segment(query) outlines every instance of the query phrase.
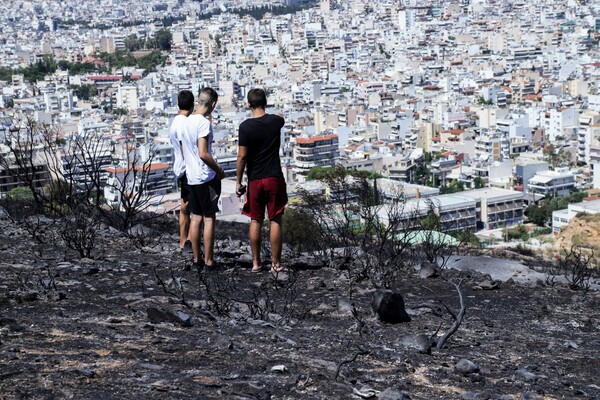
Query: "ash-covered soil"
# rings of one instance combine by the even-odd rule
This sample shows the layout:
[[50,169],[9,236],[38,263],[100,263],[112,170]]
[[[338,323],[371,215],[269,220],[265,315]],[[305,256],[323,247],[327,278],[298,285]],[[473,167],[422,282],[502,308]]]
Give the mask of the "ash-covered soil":
[[375,288],[365,280],[351,286],[344,271],[307,258],[286,256],[286,264],[298,272],[275,277],[268,272],[250,273],[246,228],[219,223],[217,254],[222,270],[205,275],[189,268],[189,256],[178,251],[174,223],[153,233],[158,239],[133,241],[113,230],[102,228],[90,260],[63,246],[50,227],[40,228],[45,243],[35,242],[23,228],[3,219],[0,224],[0,399],[403,399],[600,399],[600,300],[598,292],[579,293],[564,286],[523,286],[510,282],[490,282],[481,274],[446,270],[445,276],[454,282],[464,279],[461,286],[467,308],[465,320],[443,349],[428,349],[416,335],[441,336],[453,323],[442,302],[456,314],[459,307],[455,290],[441,278],[422,279],[409,267],[396,288],[403,296],[412,322],[394,324],[382,323],[373,315],[370,305]]

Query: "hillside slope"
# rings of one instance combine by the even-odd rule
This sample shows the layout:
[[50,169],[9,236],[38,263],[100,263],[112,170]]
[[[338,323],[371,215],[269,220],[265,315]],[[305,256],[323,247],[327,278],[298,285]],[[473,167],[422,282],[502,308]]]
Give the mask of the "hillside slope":
[[600,215],[583,215],[577,217],[567,226],[562,229],[554,245],[556,250],[565,249],[569,249],[573,245],[580,246],[586,248],[592,249],[596,252],[600,251]]

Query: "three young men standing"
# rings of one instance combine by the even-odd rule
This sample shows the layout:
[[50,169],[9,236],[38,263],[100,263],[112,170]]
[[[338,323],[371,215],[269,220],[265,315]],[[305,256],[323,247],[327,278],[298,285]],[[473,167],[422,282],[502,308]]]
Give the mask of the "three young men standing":
[[[244,172],[247,172],[248,186],[246,202],[242,213],[251,218],[249,236],[253,259],[253,272],[262,271],[260,254],[261,244],[261,230],[266,208],[270,226],[271,258],[271,271],[277,273],[287,270],[281,266],[283,213],[288,199],[279,153],[281,142],[281,130],[285,120],[280,116],[266,113],[267,99],[263,89],[251,89],[247,97],[252,116],[239,126],[239,141],[236,171],[236,192],[239,197],[244,193],[241,189]],[[174,171],[178,177],[186,176],[189,193],[189,203],[188,208],[192,215],[188,235],[192,245],[194,264],[199,264],[203,261],[205,269],[209,270],[215,266],[214,253],[215,216],[218,211],[218,202],[221,192],[221,181],[224,177],[224,171],[212,156],[213,131],[211,121],[206,118],[214,111],[219,96],[213,88],[203,88],[199,94],[197,107],[194,113],[188,116],[183,111],[173,120],[172,128],[175,132],[171,137],[171,142],[175,148],[178,141],[185,167],[176,156]],[[178,98],[180,109],[191,111],[188,98],[191,93],[182,90]],[[204,259],[201,261],[200,228],[203,224]],[[180,218],[181,233],[180,248],[184,240],[184,224]],[[182,213],[184,213],[183,190],[182,192]],[[193,94],[190,99],[193,105]]]

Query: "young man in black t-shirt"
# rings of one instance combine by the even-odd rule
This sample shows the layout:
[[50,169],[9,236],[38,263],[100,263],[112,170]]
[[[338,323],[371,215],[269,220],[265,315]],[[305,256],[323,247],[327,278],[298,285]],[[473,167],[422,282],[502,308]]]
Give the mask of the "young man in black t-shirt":
[[279,154],[281,139],[281,129],[284,124],[284,119],[280,116],[266,113],[265,109],[267,104],[266,95],[263,89],[253,89],[248,92],[247,99],[253,116],[239,125],[239,141],[237,161],[236,192],[239,197],[243,194],[242,179],[246,170],[248,179],[248,191],[243,213],[251,218],[249,237],[253,255],[253,272],[261,271],[260,249],[261,245],[261,230],[266,207],[270,224],[270,237],[272,257],[271,271],[277,273],[285,270],[281,265],[282,237],[282,222],[284,210],[287,200],[286,183],[283,176]]

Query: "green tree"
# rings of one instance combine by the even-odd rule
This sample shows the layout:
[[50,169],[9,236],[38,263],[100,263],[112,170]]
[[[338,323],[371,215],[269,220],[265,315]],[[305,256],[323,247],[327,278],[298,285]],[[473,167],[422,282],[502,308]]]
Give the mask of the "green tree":
[[545,226],[550,220],[552,211],[546,204],[539,206],[535,204],[530,204],[525,211],[525,214],[530,222],[534,223],[539,226]]
[[463,182],[452,181],[449,185],[440,187],[440,194],[449,194],[464,191],[464,186]]
[[315,166],[317,167],[312,167],[309,171],[307,175],[306,180],[320,180],[325,178],[328,174],[332,172],[332,169],[327,167]]
[[94,96],[95,96],[97,92],[97,87],[93,84],[85,84],[81,85],[75,85],[71,87],[74,91],[78,98],[82,100],[88,100]]
[[166,58],[159,50],[155,50],[137,60],[130,52],[124,51],[117,51],[111,54],[103,53],[99,56],[104,62],[115,68],[131,67],[136,66],[145,69],[147,73],[155,70],[158,65],[164,65]]
[[132,52],[133,51],[137,51],[142,49],[145,48],[146,44],[144,39],[140,38],[137,35],[133,34],[128,36],[124,39],[124,44],[128,51]]
[[146,74],[151,71],[155,71],[158,65],[164,65],[166,58],[160,51],[156,50],[139,59],[137,64],[139,67],[144,69]]
[[519,239],[525,241],[529,240],[529,232],[528,234],[526,227],[522,224],[520,224],[515,227],[508,229],[506,235],[508,240],[515,239]]
[[464,245],[468,245],[473,246],[477,248],[481,248],[481,242],[479,238],[475,235],[475,233],[468,231],[458,231],[452,234],[452,236],[456,238],[458,242]]
[[169,52],[171,50],[172,34],[169,30],[163,29],[161,29],[155,34],[154,39],[156,43],[156,48],[160,49],[161,50]]
[[474,181],[474,186],[476,189],[480,188],[484,188],[486,184],[486,180],[484,178],[480,177],[475,177],[473,183]]
[[425,184],[429,181],[431,174],[431,172],[427,165],[418,165],[415,169],[413,175],[412,183]]
[[87,62],[83,63],[71,63],[65,60],[60,60],[57,65],[61,70],[68,70],[71,75],[79,75],[83,73],[88,73],[95,72],[97,69],[95,65],[91,63]]
[[9,191],[7,195],[11,200],[23,200],[30,201],[34,200],[34,196],[30,188],[29,188],[25,186],[17,186]]
[[548,196],[544,204],[540,205],[533,204],[527,207],[525,214],[527,216],[528,220],[540,226],[544,226],[551,222],[552,214],[553,211],[559,210],[567,208],[569,204],[581,202],[583,198],[587,197],[587,192],[583,191],[575,190],[567,196],[557,197]]
[[286,211],[283,217],[283,223],[284,231],[283,240],[298,252],[309,251],[319,248],[318,237],[319,239],[319,227],[317,222],[312,217],[302,210],[294,207],[289,207]]
[[439,216],[435,212],[432,207],[428,212],[426,216],[420,220],[420,225],[423,230],[432,231],[441,231],[441,221]]

